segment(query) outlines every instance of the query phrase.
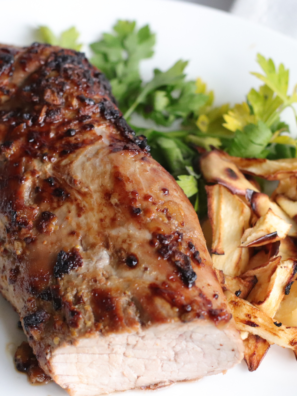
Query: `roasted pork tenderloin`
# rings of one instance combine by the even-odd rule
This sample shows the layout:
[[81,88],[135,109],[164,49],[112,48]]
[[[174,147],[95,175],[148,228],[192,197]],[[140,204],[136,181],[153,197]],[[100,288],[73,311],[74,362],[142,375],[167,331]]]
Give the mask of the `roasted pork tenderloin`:
[[23,328],[43,370],[73,396],[88,396],[139,388],[153,388],[179,381],[193,380],[229,369],[243,358],[243,347],[222,291],[214,273],[201,229],[195,211],[175,180],[151,157],[145,138],[134,134],[117,108],[108,82],[100,71],[91,66],[83,54],[42,44],[35,44],[24,48],[0,45],[0,134],[1,150],[0,173],[0,234],[1,238],[0,291],[19,313]]

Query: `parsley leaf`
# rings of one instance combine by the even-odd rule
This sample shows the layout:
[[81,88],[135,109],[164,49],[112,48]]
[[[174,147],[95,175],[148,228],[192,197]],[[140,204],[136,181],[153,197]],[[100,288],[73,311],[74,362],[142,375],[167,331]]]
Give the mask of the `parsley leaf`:
[[259,88],[259,92],[253,89],[248,93],[247,98],[249,103],[252,107],[253,113],[257,119],[261,119],[264,122],[270,127],[275,121],[279,116],[277,111],[283,103],[282,99],[278,96],[274,95],[273,90],[266,85],[264,85]]
[[195,211],[198,211],[199,207],[199,196],[198,192],[199,192],[198,184],[200,177],[193,169],[191,166],[185,166],[186,170],[188,173],[188,175],[178,175],[177,179],[177,183],[183,190],[185,194],[190,200],[194,207]]
[[[257,90],[251,89],[247,96],[247,102],[236,105],[228,113],[223,116],[225,121],[223,126],[229,130],[235,133],[232,145],[228,144],[224,147],[232,153],[239,152],[238,156],[247,156],[262,157],[268,155],[273,158],[292,157],[292,151],[297,149],[296,144],[294,139],[282,134],[289,131],[288,125],[280,122],[280,115],[286,107],[292,107],[297,121],[296,112],[292,105],[297,99],[297,93],[294,91],[292,95],[288,95],[289,75],[289,70],[282,64],[277,68],[272,60],[264,57],[258,53],[257,61],[265,74],[251,73],[265,83]],[[259,147],[259,139],[255,142],[255,125],[262,125],[259,130],[258,134],[264,131],[263,124],[267,125]],[[281,149],[280,145],[291,146],[291,149]],[[243,149],[244,144],[248,145],[245,154]],[[252,132],[252,136],[248,137],[249,132]],[[239,134],[240,131],[245,134]],[[250,128],[245,129],[248,125]],[[265,140],[266,146],[264,151]]]
[[194,176],[190,175],[179,175],[177,178],[177,183],[183,190],[186,196],[189,198],[198,193],[198,190],[197,181]]
[[60,37],[56,36],[49,27],[45,26],[41,26],[38,30],[38,34],[40,38],[40,41],[49,44],[65,48],[73,49],[79,52],[82,47],[82,44],[78,43],[78,41],[80,34],[75,27],[71,27],[61,33]]
[[124,117],[128,119],[135,110],[140,103],[144,103],[148,95],[153,91],[163,86],[174,86],[183,81],[185,77],[184,70],[188,63],[181,60],[179,60],[169,69],[165,72],[163,72],[158,69],[154,69],[154,75],[153,79],[144,86],[136,99],[129,109],[126,112]]
[[235,134],[234,139],[228,150],[229,154],[233,156],[251,158],[262,158],[267,157],[268,153],[265,149],[271,139],[272,135],[271,131],[264,122],[260,121],[256,124],[250,124],[244,127],[243,131],[237,130]]
[[177,143],[174,139],[171,139],[163,137],[160,137],[155,140],[152,151],[154,155],[154,151],[157,158],[158,156],[155,151],[158,149],[159,153],[160,162],[163,163],[165,168],[169,170],[172,174],[176,176],[181,173],[183,173],[185,168],[183,155]]
[[260,54],[257,55],[257,60],[263,71],[264,71],[265,75],[259,74],[261,73],[252,72],[253,75],[257,77],[261,80],[286,104],[292,103],[292,101],[296,101],[296,97],[288,97],[287,95],[289,80],[289,70],[285,68],[283,64],[280,64],[277,70],[274,63],[271,59],[265,59],[265,57]]
[[142,87],[139,95],[135,101],[125,114],[126,119],[134,112],[140,113],[145,118],[149,118],[159,125],[166,126],[171,126],[175,120],[182,120],[184,124],[190,118],[194,116],[207,102],[210,97],[202,93],[197,93],[196,89],[196,85],[194,81],[185,81],[186,76],[184,71],[188,63],[179,59],[171,68],[164,72],[157,69],[155,70],[153,79]]
[[151,151],[154,158],[159,162],[175,177],[179,175],[187,172],[187,167],[191,166],[192,162],[196,155],[195,151],[191,148],[183,141],[185,137],[177,132],[168,133],[164,133],[150,130],[148,133],[145,133],[148,139],[148,142],[151,147]]
[[244,127],[249,124],[255,124],[257,119],[256,119],[255,115],[251,114],[250,108],[246,102],[241,103],[243,104],[236,104],[233,109],[228,112],[228,114],[224,115],[225,124],[224,122],[223,126],[226,128],[234,132],[238,130],[243,130]]
[[197,146],[201,147],[209,151],[214,147],[217,148],[219,148],[222,144],[221,140],[217,138],[208,136],[201,136],[189,135],[186,140],[188,141],[186,142],[192,143]]

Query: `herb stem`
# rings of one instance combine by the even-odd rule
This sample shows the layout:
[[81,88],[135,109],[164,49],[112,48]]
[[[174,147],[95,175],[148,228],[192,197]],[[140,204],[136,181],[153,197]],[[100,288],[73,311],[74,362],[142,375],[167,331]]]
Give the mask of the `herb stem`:
[[139,103],[137,99],[130,108],[125,112],[124,117],[126,119],[128,119],[135,110],[137,107]]

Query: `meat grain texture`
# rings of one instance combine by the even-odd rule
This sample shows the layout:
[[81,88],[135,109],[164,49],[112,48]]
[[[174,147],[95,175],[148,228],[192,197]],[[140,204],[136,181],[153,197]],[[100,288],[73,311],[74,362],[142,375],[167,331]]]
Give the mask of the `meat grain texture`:
[[83,54],[42,44],[34,44],[24,48],[0,45],[0,128],[1,150],[0,173],[0,206],[1,232],[0,291],[20,315],[23,328],[43,370],[73,396],[90,396],[131,389],[163,386],[178,381],[193,380],[231,368],[243,358],[243,347],[226,304],[225,298],[214,274],[196,213],[175,180],[151,157],[144,137],[137,137],[125,121],[116,106],[108,82],[102,73],[89,64]]

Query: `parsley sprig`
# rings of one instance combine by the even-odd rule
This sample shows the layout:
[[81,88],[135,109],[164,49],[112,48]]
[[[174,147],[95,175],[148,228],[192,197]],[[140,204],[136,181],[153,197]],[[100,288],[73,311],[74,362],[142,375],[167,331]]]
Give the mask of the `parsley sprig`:
[[82,47],[82,44],[78,43],[78,41],[80,34],[75,27],[71,27],[60,34],[60,36],[56,36],[50,28],[46,26],[41,26],[38,30],[37,34],[40,41],[53,45],[76,50],[80,51]]
[[124,21],[118,21],[114,27],[112,33],[104,33],[101,40],[93,43],[90,46],[93,52],[91,62],[105,73],[111,84],[114,96],[116,97],[120,108],[122,112],[126,112],[135,99],[141,92],[142,79],[140,73],[140,61],[153,57],[156,38],[154,34],[147,25],[137,30],[136,22]]
[[[277,68],[272,60],[264,57],[258,53],[257,60],[264,74],[253,72],[252,74],[265,83],[257,90],[251,89],[247,96],[247,101],[240,104],[235,105],[224,117],[225,122],[223,126],[231,131],[235,132],[234,137],[226,149],[232,155],[242,157],[268,158],[297,157],[297,141],[287,134],[290,132],[288,125],[281,121],[281,115],[284,110],[289,107],[293,110],[296,118],[295,109],[292,104],[297,102],[297,94],[295,88],[292,95],[288,95],[289,77],[289,70],[282,64]],[[284,144],[287,150],[281,147]]]

